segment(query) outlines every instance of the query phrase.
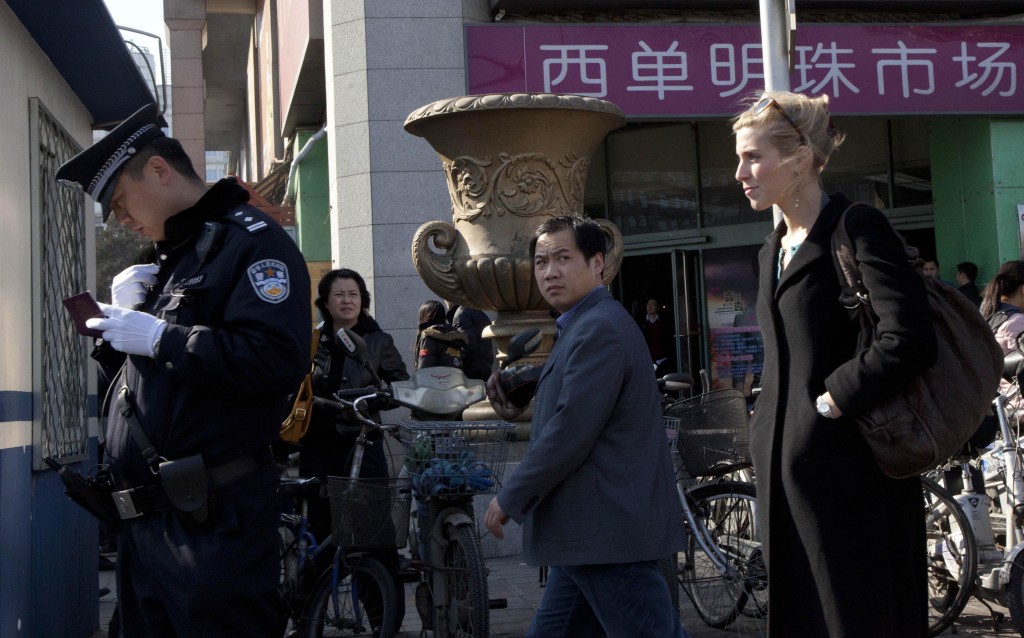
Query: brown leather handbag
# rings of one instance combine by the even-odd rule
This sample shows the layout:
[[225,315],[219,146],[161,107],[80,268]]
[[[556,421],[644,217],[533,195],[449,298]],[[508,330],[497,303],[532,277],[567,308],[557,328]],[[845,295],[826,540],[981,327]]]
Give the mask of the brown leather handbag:
[[314,400],[312,383],[313,361],[319,341],[320,329],[313,329],[310,357],[311,362],[310,371],[304,378],[296,394],[292,409],[281,425],[279,438],[284,441],[294,443],[299,443],[309,427]]

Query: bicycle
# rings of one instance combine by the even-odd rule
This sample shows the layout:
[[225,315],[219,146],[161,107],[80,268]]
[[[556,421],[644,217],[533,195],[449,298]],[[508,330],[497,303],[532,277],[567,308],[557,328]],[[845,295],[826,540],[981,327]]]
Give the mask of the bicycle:
[[425,629],[433,630],[435,636],[469,636],[481,638],[489,635],[488,571],[483,560],[474,514],[473,501],[476,496],[496,493],[500,486],[513,424],[505,422],[428,422],[405,422],[401,427],[401,439],[405,452],[405,465],[416,501],[414,532],[410,534],[411,566],[422,574],[415,594],[416,607]]
[[[325,635],[369,635],[387,637],[396,634],[402,611],[398,607],[392,574],[367,551],[376,548],[401,548],[407,543],[411,497],[408,477],[380,479],[359,478],[369,433],[380,428],[394,435],[396,428],[383,426],[370,417],[375,408],[398,405],[431,412],[460,410],[485,396],[483,382],[465,379],[458,369],[434,368],[416,373],[410,382],[396,382],[386,389],[378,378],[376,386],[339,391],[333,395],[338,408],[348,411],[351,419],[362,426],[353,447],[353,455],[349,477],[327,477],[327,495],[330,500],[332,534],[320,544],[308,528],[308,501],[323,494],[309,481],[283,481],[283,491],[297,500],[299,513],[284,512],[281,519],[281,590],[289,604],[289,612],[300,636],[319,637]],[[359,336],[344,328],[336,336],[349,355],[371,371],[366,359],[366,345]],[[330,567],[317,573],[317,560],[331,547],[336,547]]]
[[[1008,400],[1000,393],[993,402],[999,436],[990,449],[979,455],[968,450],[923,478],[927,504],[930,492],[939,503],[927,512],[931,635],[937,635],[955,621],[972,595],[987,606],[996,627],[1004,620],[1004,615],[988,605],[993,602],[1009,608],[1013,628],[1024,636],[1024,459],[1021,455],[1021,437],[1019,421],[1013,428],[1007,416]],[[1018,350],[1006,355],[1003,377],[1017,386],[1024,364],[1024,354]],[[962,489],[954,496],[942,488],[934,478],[952,478],[950,469],[959,470]],[[979,480],[984,483],[981,490],[975,483]],[[993,519],[993,512],[1002,515]]]
[[[409,489],[400,479],[357,479],[369,427],[365,424],[358,438],[350,478],[328,477],[327,487],[317,478],[304,479],[282,478],[280,488],[282,496],[296,507],[282,512],[279,528],[282,567],[279,588],[296,635],[309,637],[370,635],[388,637],[398,632],[399,619],[394,580],[388,569],[367,551],[374,548],[403,546],[408,529]],[[319,543],[309,527],[308,512],[311,499],[324,498],[324,486],[331,504],[332,535]],[[336,396],[341,404],[352,406],[379,395],[374,388],[344,391]],[[319,568],[333,546],[334,551],[330,567]],[[363,395],[353,403],[342,399],[353,394]]]
[[676,463],[677,484],[687,535],[685,558],[676,571],[680,587],[687,595],[701,619],[710,627],[725,628],[742,616],[750,617],[749,630],[756,634],[765,634],[768,586],[756,517],[758,507],[753,483],[727,478],[734,473],[750,467],[746,400],[741,390],[728,389],[711,391],[669,404],[664,412],[664,423]]

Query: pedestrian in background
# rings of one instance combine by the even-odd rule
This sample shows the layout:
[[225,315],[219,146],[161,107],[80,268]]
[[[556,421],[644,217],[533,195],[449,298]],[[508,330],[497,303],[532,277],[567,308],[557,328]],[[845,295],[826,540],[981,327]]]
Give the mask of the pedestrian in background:
[[957,264],[957,283],[959,287],[959,291],[967,297],[971,302],[980,307],[982,300],[981,294],[976,284],[978,273],[978,269],[977,265],[968,261]]
[[416,342],[416,356],[415,369],[439,366],[453,367],[463,369],[464,361],[464,351],[467,341],[466,336],[447,321],[443,304],[437,300],[426,300],[419,309],[419,330]]
[[659,314],[660,306],[656,298],[649,298],[646,303],[646,313],[640,324],[655,370],[656,377],[660,377],[672,371],[668,369],[670,356],[669,350],[670,344],[670,330],[662,320]]
[[467,342],[464,348],[464,360],[463,369],[467,377],[486,381],[492,372],[494,360],[493,346],[490,339],[483,338],[483,329],[491,324],[490,318],[481,310],[458,305],[451,305],[446,314],[448,321],[456,328],[465,335]]
[[[582,217],[554,217],[539,225],[530,246],[536,281],[543,297],[557,312],[558,337],[541,374],[535,395],[529,451],[486,509],[485,525],[499,540],[510,517],[523,525],[523,551],[527,564],[551,566],[544,594],[527,636],[686,636],[657,562],[686,546],[671,460],[665,440],[660,399],[647,347],[635,322],[602,284],[606,240],[599,224]],[[498,416],[511,420],[522,411],[507,401],[496,372],[487,382],[488,395]]]
[[[867,204],[854,205],[842,194],[824,195],[819,175],[844,137],[830,121],[827,96],[811,97],[787,92],[768,92],[733,120],[738,160],[736,178],[755,211],[780,207],[782,219],[759,252],[759,288],[756,311],[764,342],[763,388],[750,422],[752,456],[757,477],[758,516],[771,593],[768,603],[769,636],[895,637],[927,636],[927,585],[921,484],[918,478],[896,480],[882,474],[852,417],[898,390],[934,362],[936,345],[928,313],[919,311],[928,305],[923,279],[909,266],[902,243],[882,212]],[[839,303],[840,287],[830,242],[838,220],[847,208],[846,224],[875,313],[880,317],[876,339],[859,345],[860,327]],[[884,521],[884,534],[864,534],[864,520]]]
[[925,277],[941,279],[939,261],[933,257],[929,259],[925,259],[922,265],[922,272]]
[[[277,589],[280,571],[278,473],[269,450],[288,411],[287,394],[306,374],[310,325],[309,282],[306,265],[294,242],[274,220],[247,203],[250,194],[231,177],[206,188],[179,142],[163,135],[164,122],[155,105],[147,105],[59,169],[56,179],[85,191],[121,224],[155,243],[138,261],[114,278],[111,305],[100,304],[104,317],[89,319],[86,325],[103,332],[92,355],[113,385],[114,403],[106,423],[107,450],[124,524],[118,538],[117,589],[120,626],[123,636],[282,636],[285,620]],[[190,507],[175,507],[186,499]]]
[[[1006,355],[1021,348],[1021,337],[1024,333],[1024,262],[1015,260],[1004,263],[985,289],[980,310],[993,330],[996,340]],[[1001,378],[999,392],[1007,397],[1009,413],[1019,419],[1024,413],[1024,404],[1022,404],[1018,385]]]
[[[370,294],[361,275],[354,270],[343,268],[327,272],[318,283],[315,304],[321,316],[320,337],[313,359],[312,383],[314,402],[309,428],[301,443],[298,468],[300,477],[317,477],[326,485],[328,476],[349,477],[356,439],[363,425],[354,420],[347,411],[339,410],[332,398],[336,391],[375,385],[374,374],[386,383],[410,378],[391,336],[382,329],[369,313]],[[376,428],[368,433],[359,478],[384,479],[390,476],[382,431]],[[329,500],[314,499],[309,502],[309,523],[316,540],[326,539],[332,532]],[[399,564],[397,549],[383,548],[367,550],[387,568],[395,580],[400,624],[404,613],[404,586],[397,580]],[[365,341],[367,367],[350,355],[337,341],[336,332],[343,328],[349,329]],[[322,559],[330,560],[333,554],[325,552]],[[379,422],[379,412],[372,415]]]

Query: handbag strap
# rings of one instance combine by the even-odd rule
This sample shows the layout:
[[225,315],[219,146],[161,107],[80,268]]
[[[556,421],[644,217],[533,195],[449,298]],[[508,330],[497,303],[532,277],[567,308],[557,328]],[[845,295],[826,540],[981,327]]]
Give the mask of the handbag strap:
[[318,348],[321,333],[319,328],[314,328],[312,334],[312,339],[310,353],[310,375],[314,369],[315,356]]
[[867,289],[863,283],[853,244],[849,236],[846,226],[847,214],[859,204],[853,202],[840,216],[831,238],[831,244],[834,264],[841,286],[839,303],[853,314],[859,314],[859,309],[871,305]]

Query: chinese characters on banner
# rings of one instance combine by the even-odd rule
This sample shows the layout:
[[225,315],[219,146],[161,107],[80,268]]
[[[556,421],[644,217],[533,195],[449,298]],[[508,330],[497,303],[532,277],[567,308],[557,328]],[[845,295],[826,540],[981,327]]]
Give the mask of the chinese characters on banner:
[[[613,26],[477,26],[466,26],[468,93],[529,92],[575,93],[610,100],[631,116],[732,115],[740,109],[740,99],[764,89],[761,36],[758,26],[700,26],[678,25]],[[797,31],[791,89],[810,94],[828,93],[833,112],[847,114],[934,113],[967,114],[1024,113],[1024,87],[1017,82],[1024,70],[1024,26],[928,26],[800,25]]]

